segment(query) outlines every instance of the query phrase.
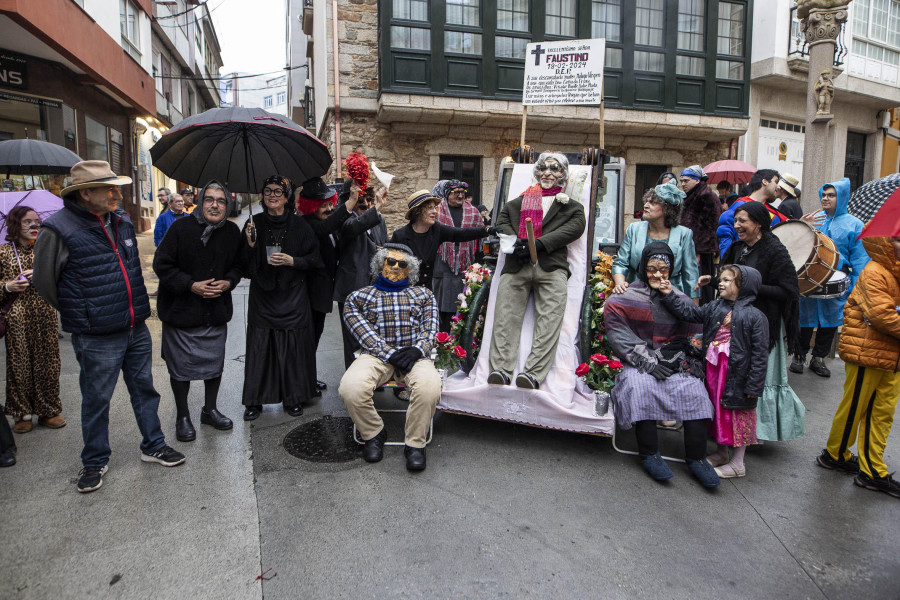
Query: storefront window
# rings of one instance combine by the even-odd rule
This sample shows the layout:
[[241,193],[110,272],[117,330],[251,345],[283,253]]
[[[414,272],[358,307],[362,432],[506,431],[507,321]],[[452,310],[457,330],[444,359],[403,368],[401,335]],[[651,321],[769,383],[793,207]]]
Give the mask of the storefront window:
[[85,119],[85,129],[87,144],[84,155],[85,160],[98,160],[109,161],[108,135],[106,126],[86,116]]
[[76,123],[75,110],[71,107],[63,105],[62,110],[63,140],[63,145],[73,152],[77,153],[77,128]]

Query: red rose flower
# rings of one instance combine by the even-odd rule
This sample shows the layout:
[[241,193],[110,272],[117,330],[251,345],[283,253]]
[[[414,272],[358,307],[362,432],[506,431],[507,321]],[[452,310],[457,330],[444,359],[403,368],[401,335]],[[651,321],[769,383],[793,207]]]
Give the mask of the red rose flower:
[[590,361],[600,366],[606,365],[610,361],[605,355],[599,354],[595,354],[590,357]]
[[464,349],[459,345],[458,345],[453,348],[453,354],[460,358],[465,358],[467,355],[466,350]]
[[589,367],[587,363],[581,363],[576,369],[575,373],[578,377],[582,377],[586,375],[589,371]]
[[613,360],[608,362],[607,366],[615,370],[622,369],[623,366],[622,363],[616,360]]
[[450,341],[452,337],[449,333],[445,332],[439,332],[436,336],[436,342],[442,345]]

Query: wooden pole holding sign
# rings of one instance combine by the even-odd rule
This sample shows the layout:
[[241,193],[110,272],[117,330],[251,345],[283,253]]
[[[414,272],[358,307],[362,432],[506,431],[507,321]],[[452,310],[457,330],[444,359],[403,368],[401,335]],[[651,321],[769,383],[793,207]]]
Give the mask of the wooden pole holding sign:
[[527,116],[527,112],[528,106],[523,104],[522,122],[521,127],[520,144],[520,148],[524,149],[525,145],[525,139]]

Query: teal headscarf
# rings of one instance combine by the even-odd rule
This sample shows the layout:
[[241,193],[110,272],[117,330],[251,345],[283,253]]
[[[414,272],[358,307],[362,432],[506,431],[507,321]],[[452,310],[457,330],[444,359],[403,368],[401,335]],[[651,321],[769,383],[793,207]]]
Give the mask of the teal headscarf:
[[670,181],[666,183],[655,186],[654,191],[655,193],[662,201],[675,206],[681,205],[686,195],[683,191]]

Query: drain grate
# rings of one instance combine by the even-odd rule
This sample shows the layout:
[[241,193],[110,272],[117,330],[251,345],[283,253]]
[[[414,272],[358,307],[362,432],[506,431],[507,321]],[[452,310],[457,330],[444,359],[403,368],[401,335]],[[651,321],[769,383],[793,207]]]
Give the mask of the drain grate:
[[354,442],[352,435],[352,420],[348,417],[341,417],[323,416],[294,428],[284,437],[283,446],[292,456],[313,462],[328,463],[348,462],[361,456],[361,446]]

